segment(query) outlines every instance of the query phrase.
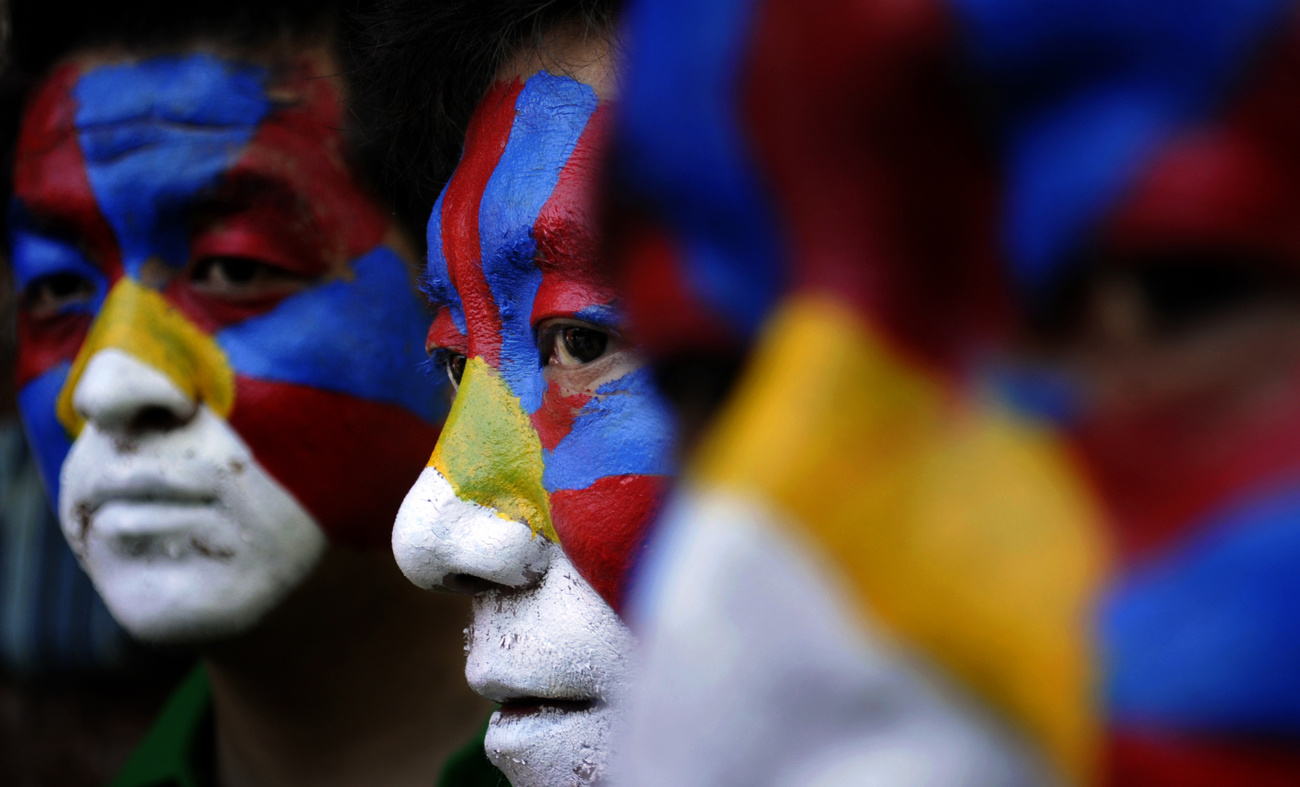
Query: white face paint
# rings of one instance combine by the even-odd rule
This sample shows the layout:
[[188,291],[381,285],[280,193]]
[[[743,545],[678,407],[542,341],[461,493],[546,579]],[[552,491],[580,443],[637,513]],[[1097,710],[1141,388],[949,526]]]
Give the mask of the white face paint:
[[305,509],[254,460],[250,450],[228,424],[204,405],[196,405],[160,371],[119,350],[106,349],[93,356],[74,392],[73,405],[87,421],[62,467],[59,509],[63,531],[115,618],[135,636],[155,642],[189,642],[223,638],[248,630],[298,586],[324,555],[327,540]]
[[1054,783],[1028,746],[977,703],[949,686],[913,654],[906,653],[870,615],[847,608],[834,574],[788,533],[795,532],[776,511],[751,500],[723,493],[682,491],[665,513],[630,601],[630,614],[645,642],[637,683],[628,702],[628,735],[617,766],[618,784],[632,787],[742,785],[781,787],[864,784],[898,787],[1040,787]]
[[468,639],[467,679],[476,692],[503,705],[491,718],[485,745],[489,759],[518,787],[568,787],[603,783],[630,681],[628,657],[635,640],[617,615],[577,572],[558,545],[532,533],[527,525],[501,517],[493,510],[459,499],[449,484],[434,468],[426,468],[402,505],[394,528],[393,544],[397,562],[409,579],[424,588],[474,591],[473,622]]

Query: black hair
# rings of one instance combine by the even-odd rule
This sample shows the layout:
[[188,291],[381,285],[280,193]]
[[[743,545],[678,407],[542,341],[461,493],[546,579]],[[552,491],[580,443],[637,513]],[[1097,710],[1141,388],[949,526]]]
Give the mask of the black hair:
[[[196,42],[212,43],[235,51],[253,53],[280,45],[331,43],[350,95],[356,36],[350,20],[371,10],[373,3],[366,0],[126,0],[88,4],[70,10],[66,5],[48,0],[9,0],[9,53],[0,82],[0,149],[4,154],[0,177],[0,205],[8,206],[12,182],[12,160],[23,103],[28,93],[57,62],[77,51],[90,48],[117,47],[129,51],[171,50]],[[418,246],[422,241],[427,208],[387,175],[378,138],[355,114],[349,114],[345,134],[353,167],[378,195],[386,201]]]
[[468,121],[501,65],[528,46],[542,47],[546,34],[565,24],[580,24],[593,34],[604,35],[612,29],[619,7],[619,0],[379,0],[373,12],[364,16],[356,59],[355,100],[368,125],[379,135],[386,152],[390,175],[418,194],[427,211],[458,162]]

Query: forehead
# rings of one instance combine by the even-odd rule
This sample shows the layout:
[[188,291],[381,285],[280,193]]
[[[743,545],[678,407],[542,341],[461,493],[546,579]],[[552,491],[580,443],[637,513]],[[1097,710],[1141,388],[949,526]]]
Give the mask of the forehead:
[[435,205],[428,227],[429,259],[427,282],[433,299],[459,310],[474,281],[488,283],[488,291],[497,297],[543,270],[561,270],[578,276],[592,269],[592,219],[589,208],[589,188],[594,179],[594,161],[603,133],[603,117],[594,88],[572,78],[539,72],[525,81],[498,82],[481,101],[467,132],[464,154],[454,176]]
[[[119,254],[126,272],[135,275],[146,258],[157,257],[170,264],[183,264],[187,255],[189,211],[222,188],[232,189],[248,179],[280,186],[287,192],[329,190],[324,186],[299,183],[294,172],[311,172],[314,180],[332,184],[343,173],[336,150],[323,150],[337,134],[337,92],[328,80],[297,79],[308,71],[306,53],[290,68],[280,68],[289,78],[264,65],[228,60],[209,53],[187,53],[134,61],[96,62],[86,59],[65,62],[39,87],[25,115],[16,158],[16,194],[25,209],[44,221],[71,225],[82,234],[100,235],[90,225],[106,222],[114,240],[112,258]],[[325,155],[329,162],[308,161]]]

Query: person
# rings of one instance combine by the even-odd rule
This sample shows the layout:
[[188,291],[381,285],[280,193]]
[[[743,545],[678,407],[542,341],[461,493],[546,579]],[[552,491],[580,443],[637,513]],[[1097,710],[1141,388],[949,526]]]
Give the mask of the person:
[[421,129],[422,117],[436,128],[465,128],[462,156],[430,214],[425,287],[435,308],[427,347],[458,388],[451,412],[427,466],[407,497],[393,530],[393,549],[405,574],[422,587],[470,594],[474,601],[465,672],[473,689],[499,704],[484,741],[488,756],[517,787],[603,783],[628,684],[632,636],[620,616],[625,588],[673,465],[668,413],[624,329],[619,292],[601,277],[593,191],[610,107],[618,95],[609,6],[603,3],[425,3],[394,4],[378,30],[385,59],[371,80],[401,112],[412,105],[401,96],[426,96],[396,128],[402,161],[423,155],[431,168],[455,144]]
[[26,88],[14,149],[7,239],[19,301],[18,399],[21,415],[65,535],[116,620],[142,641],[197,648],[204,667],[184,682],[116,783],[428,784],[478,723],[481,705],[453,674],[463,607],[409,588],[387,550],[393,516],[443,418],[446,398],[423,370],[419,339],[429,318],[409,274],[414,252],[402,219],[371,190],[379,181],[366,175],[364,133],[343,111],[342,5],[291,2],[111,4],[71,16],[33,2],[13,5],[13,80]]
[[1300,778],[1295,746],[1300,703],[1291,668],[1300,652],[1297,622],[1296,371],[1300,364],[1294,137],[1300,58],[1298,10],[1293,2],[1169,4],[990,2],[708,3],[644,0],[626,11],[628,53],[612,170],[617,187],[615,249],[632,323],[690,433],[691,465],[627,602],[648,650],[633,700],[620,784],[684,785],[1093,783],[1123,785],[1287,785]]

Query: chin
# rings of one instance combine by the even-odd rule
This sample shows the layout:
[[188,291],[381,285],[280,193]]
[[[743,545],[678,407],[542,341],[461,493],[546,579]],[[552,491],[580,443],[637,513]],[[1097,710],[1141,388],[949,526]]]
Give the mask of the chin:
[[507,776],[514,787],[571,787],[575,785],[599,785],[605,782],[614,734],[622,713],[622,708],[607,704],[598,704],[590,708],[578,711],[541,707],[534,711],[523,714],[497,712],[493,714],[484,743],[488,758]]
[[310,575],[325,553],[328,541],[307,510],[257,463],[249,449],[224,420],[205,409],[185,428],[143,439],[124,452],[118,442],[86,425],[63,465],[59,510],[63,532],[116,620],[136,638],[154,643],[199,644],[237,636],[252,629]]
[[100,545],[93,545],[83,562],[112,616],[136,639],[157,644],[178,645],[201,645],[237,637],[253,629],[297,587],[319,561],[315,554],[299,552],[293,564],[267,566],[258,559],[262,556],[237,555],[225,561],[205,555],[183,554],[154,560],[122,559],[115,555],[96,556],[97,551],[109,552]]
[[567,787],[603,784],[624,713],[624,702],[631,680],[630,658],[636,641],[618,616],[576,571],[557,545],[545,574],[537,584],[526,589],[493,591],[476,595],[466,674],[470,684],[478,693],[501,704],[490,722],[484,746],[489,759],[507,775],[514,787]]

